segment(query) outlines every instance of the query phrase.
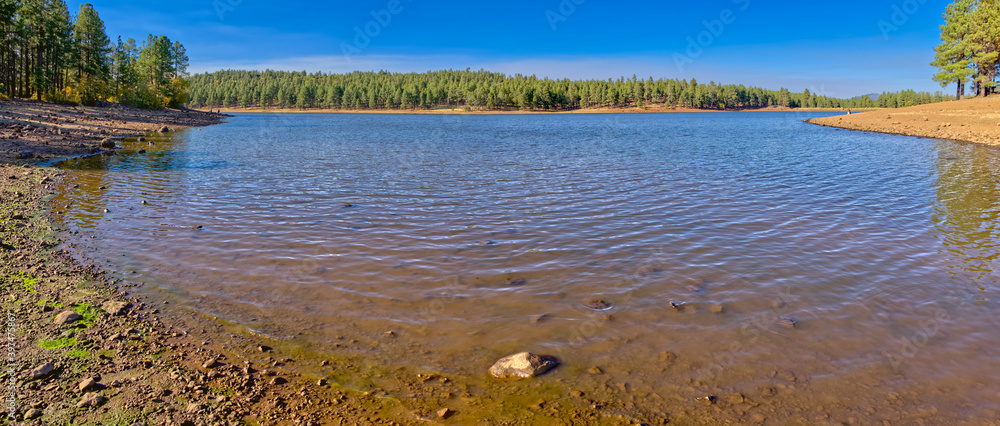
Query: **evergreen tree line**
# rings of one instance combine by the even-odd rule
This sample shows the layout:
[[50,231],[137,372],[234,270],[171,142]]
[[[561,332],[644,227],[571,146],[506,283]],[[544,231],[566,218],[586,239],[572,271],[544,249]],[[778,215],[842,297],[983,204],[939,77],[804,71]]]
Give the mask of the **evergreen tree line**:
[[946,23],[941,26],[941,43],[935,47],[935,59],[931,64],[940,70],[933,78],[944,87],[956,83],[956,96],[960,99],[964,97],[966,85],[971,83],[973,94],[977,96],[987,96],[995,91],[998,71],[1000,64],[1000,0],[956,0],[947,7],[943,17]]
[[77,15],[72,17],[64,0],[0,0],[0,40],[4,41],[0,55],[0,96],[26,98],[93,105],[105,101],[120,102],[144,108],[181,107],[187,102],[187,72],[188,60],[184,46],[164,36],[149,35],[141,46],[131,39],[112,44],[106,33],[105,25],[91,4],[82,4]]
[[561,110],[594,107],[644,107],[652,105],[706,109],[753,109],[774,106],[843,108],[898,107],[950,100],[940,93],[934,94],[913,92],[885,93],[876,100],[866,96],[842,99],[813,94],[808,90],[794,93],[784,88],[777,91],[740,85],[702,84],[694,80],[621,78],[617,80],[553,80],[521,75],[508,76],[500,73],[468,70],[462,71],[449,70],[420,73],[359,72],[339,74],[275,71],[247,71],[227,70],[191,76],[191,107],[227,107],[369,109],[464,108],[483,110]]

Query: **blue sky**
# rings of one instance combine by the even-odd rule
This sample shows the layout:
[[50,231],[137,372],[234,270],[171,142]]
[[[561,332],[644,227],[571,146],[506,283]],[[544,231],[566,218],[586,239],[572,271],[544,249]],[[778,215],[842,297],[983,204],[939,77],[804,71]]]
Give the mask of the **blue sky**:
[[[91,0],[106,24],[109,36],[143,40],[148,33],[163,34],[187,46],[193,73],[225,69],[273,69],[336,72],[383,69],[400,72],[471,68],[558,78],[616,78],[620,76],[696,78],[701,82],[741,83],[775,89],[784,87],[841,97],[906,89],[934,91],[943,89],[931,80],[933,52],[947,0],[850,0],[835,2],[765,2],[761,0],[712,0],[700,2],[577,0],[488,1],[370,0],[311,2],[295,0],[192,0],[154,1]],[[80,2],[69,2],[74,12]],[[357,38],[357,30],[369,33]]]

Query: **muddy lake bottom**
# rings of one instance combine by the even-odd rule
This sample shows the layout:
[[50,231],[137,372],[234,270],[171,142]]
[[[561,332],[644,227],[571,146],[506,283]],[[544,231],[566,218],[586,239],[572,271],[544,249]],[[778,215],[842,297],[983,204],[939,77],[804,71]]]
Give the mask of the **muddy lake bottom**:
[[[528,418],[574,404],[643,419],[824,424],[926,423],[995,424],[1000,420],[1000,315],[996,306],[1000,202],[1000,152],[996,148],[943,140],[843,131],[803,123],[826,112],[652,115],[462,116],[239,114],[220,125],[151,137],[152,144],[127,141],[117,155],[70,160],[59,165],[73,172],[51,205],[68,230],[66,245],[143,286],[145,296],[210,317],[312,361],[337,356],[360,360],[367,377],[331,377],[359,390],[379,389],[400,400],[463,395],[415,395],[398,374],[417,374],[426,381],[446,377],[468,396],[451,403],[458,413],[480,418],[469,399],[508,389],[520,390],[504,406]],[[558,357],[561,366],[530,381],[500,382],[485,373],[496,359],[522,350]],[[315,362],[300,362],[304,375]]]

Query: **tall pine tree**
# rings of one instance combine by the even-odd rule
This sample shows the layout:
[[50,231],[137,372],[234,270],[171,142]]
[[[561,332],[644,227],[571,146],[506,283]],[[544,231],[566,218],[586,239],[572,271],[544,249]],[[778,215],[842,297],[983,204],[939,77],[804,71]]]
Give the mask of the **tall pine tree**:
[[77,79],[77,86],[81,100],[84,104],[91,104],[105,99],[110,92],[111,72],[109,54],[110,56],[110,41],[106,33],[104,23],[89,2],[80,6],[80,11],[74,27],[73,36],[78,48]]
[[977,70],[977,75],[974,80],[977,88],[976,93],[982,96],[987,96],[995,89],[998,66],[1000,59],[1000,0],[980,0],[977,8],[972,16],[972,21],[969,38],[974,45],[974,52],[971,59]]

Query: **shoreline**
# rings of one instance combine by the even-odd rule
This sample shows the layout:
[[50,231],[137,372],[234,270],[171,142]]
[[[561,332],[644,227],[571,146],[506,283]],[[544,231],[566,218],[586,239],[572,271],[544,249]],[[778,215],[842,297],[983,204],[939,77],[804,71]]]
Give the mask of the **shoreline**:
[[[267,108],[253,107],[247,108],[235,107],[212,108],[211,110],[226,114],[248,113],[315,114],[377,114],[400,115],[555,115],[588,114],[660,114],[693,113],[756,112],[846,112],[847,108],[800,108],[772,107],[757,109],[723,110],[686,108],[664,108],[660,106],[652,106],[647,108],[590,108],[552,111],[540,110],[474,110],[468,111],[458,108],[410,109],[337,109],[315,108],[304,109],[288,108]],[[879,109],[854,109],[858,111],[874,111]],[[196,111],[203,112],[200,108]]]
[[1000,95],[994,95],[988,98],[971,98],[958,101],[954,101],[848,115],[809,119],[808,123],[833,128],[909,136],[952,140],[991,145],[1000,145]]
[[[71,172],[40,165],[56,159],[99,153],[112,156],[114,151],[100,145],[103,139],[137,138],[167,125],[170,131],[217,124],[225,116],[178,110],[145,111],[126,107],[84,108],[29,101],[0,101],[0,263],[3,269],[4,308],[13,351],[12,378],[5,368],[1,378],[8,385],[0,418],[22,424],[40,425],[69,423],[142,425],[163,424],[326,424],[338,419],[347,423],[396,424],[378,419],[379,413],[399,411],[396,405],[345,387],[336,387],[293,370],[291,354],[267,347],[269,340],[228,328],[217,319],[140,294],[141,281],[128,280],[88,259],[73,256],[73,238],[85,238],[56,221],[55,212],[73,206],[55,206],[52,199],[58,191],[72,191]],[[306,404],[315,398],[328,404]]]

